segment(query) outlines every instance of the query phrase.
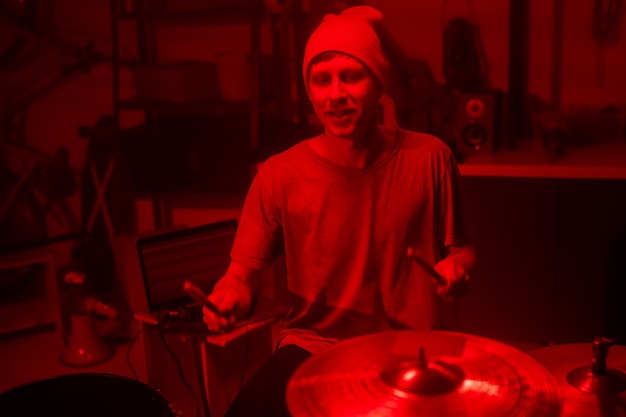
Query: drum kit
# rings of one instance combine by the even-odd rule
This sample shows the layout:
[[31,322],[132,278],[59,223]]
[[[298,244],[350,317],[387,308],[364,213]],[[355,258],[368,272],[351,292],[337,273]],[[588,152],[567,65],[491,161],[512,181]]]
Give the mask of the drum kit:
[[599,338],[590,343],[563,344],[536,349],[525,352],[501,342],[478,336],[448,331],[418,332],[403,330],[365,335],[341,342],[328,350],[307,359],[290,378],[287,389],[287,405],[292,417],[400,417],[411,416],[516,417],[599,416],[626,417],[626,348],[609,339]]

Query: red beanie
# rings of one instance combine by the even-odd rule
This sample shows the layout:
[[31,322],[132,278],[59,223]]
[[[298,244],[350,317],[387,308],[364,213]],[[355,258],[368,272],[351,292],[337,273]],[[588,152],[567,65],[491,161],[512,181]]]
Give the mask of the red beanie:
[[383,15],[376,9],[370,6],[357,6],[345,9],[340,15],[330,14],[326,15],[320,24],[312,33],[305,48],[303,64],[303,74],[305,85],[308,92],[308,78],[310,70],[311,61],[319,54],[330,51],[339,52],[351,56],[359,61],[368,68],[381,85],[385,87],[388,67],[388,62],[382,49],[379,37],[382,27]]

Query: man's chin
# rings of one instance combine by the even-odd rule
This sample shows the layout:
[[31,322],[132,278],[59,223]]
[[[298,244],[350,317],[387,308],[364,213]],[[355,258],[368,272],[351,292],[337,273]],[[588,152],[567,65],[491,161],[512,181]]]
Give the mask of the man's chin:
[[334,126],[326,126],[325,130],[327,134],[329,134],[334,137],[349,140],[355,139],[355,130],[353,126],[346,128],[341,128]]

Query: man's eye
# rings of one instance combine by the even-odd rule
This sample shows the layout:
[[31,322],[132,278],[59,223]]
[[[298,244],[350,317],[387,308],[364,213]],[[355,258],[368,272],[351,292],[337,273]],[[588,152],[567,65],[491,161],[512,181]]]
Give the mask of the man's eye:
[[355,82],[360,81],[363,77],[363,73],[359,72],[348,72],[345,77],[346,81],[351,82]]
[[330,77],[321,76],[319,77],[315,77],[313,78],[313,82],[318,85],[324,85],[329,83],[330,81]]

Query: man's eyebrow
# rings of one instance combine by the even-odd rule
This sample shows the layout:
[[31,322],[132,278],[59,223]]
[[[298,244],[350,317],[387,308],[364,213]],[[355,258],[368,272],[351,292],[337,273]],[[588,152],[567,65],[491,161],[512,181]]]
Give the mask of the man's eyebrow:
[[329,72],[327,71],[320,71],[314,72],[312,71],[310,75],[312,77],[324,77],[329,75]]

